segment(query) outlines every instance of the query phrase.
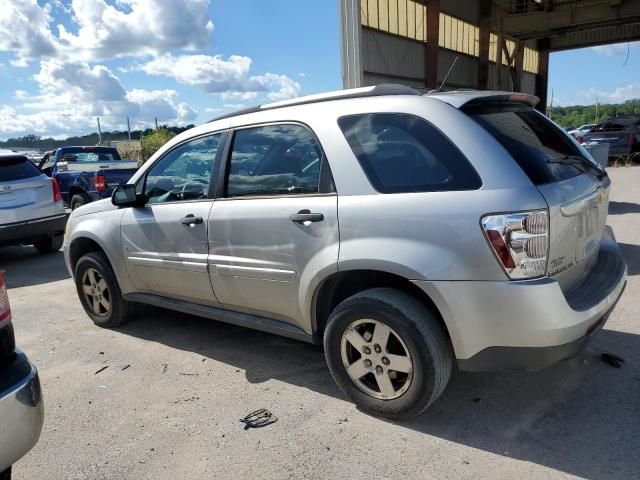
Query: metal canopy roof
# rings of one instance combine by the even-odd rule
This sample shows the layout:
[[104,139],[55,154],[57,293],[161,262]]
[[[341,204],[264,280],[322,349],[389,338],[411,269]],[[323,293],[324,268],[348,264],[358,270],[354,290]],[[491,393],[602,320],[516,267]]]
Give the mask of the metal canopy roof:
[[537,40],[539,50],[558,50],[629,41],[640,40],[640,0],[493,0],[493,7],[492,23],[498,31],[519,40]]

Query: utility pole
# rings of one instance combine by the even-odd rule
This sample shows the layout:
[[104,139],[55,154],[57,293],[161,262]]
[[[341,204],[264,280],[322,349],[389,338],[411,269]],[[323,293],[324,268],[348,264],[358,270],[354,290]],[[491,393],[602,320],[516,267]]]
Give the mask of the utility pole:
[[102,137],[101,130],[100,121],[99,117],[96,117],[97,123],[98,132],[99,138],[98,144],[101,145],[102,145]]
[[598,124],[599,113],[598,115],[599,103],[599,99],[600,98],[596,97],[595,115],[595,121],[594,123]]
[[155,129],[158,130],[158,121],[156,116],[155,119]]
[[130,122],[129,117],[127,117],[127,122],[128,136],[128,140],[131,141],[131,137]]

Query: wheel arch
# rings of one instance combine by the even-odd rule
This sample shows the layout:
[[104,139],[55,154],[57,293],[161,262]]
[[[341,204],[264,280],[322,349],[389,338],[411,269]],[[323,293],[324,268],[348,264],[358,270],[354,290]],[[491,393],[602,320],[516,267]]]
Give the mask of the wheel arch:
[[451,335],[442,315],[433,299],[423,290],[407,278],[398,274],[382,270],[366,269],[356,269],[336,272],[330,275],[321,282],[316,289],[313,297],[311,313],[312,325],[314,337],[321,341],[330,314],[339,303],[349,297],[359,292],[373,288],[393,288],[407,293],[419,301],[434,314],[442,327],[450,343],[452,343]]

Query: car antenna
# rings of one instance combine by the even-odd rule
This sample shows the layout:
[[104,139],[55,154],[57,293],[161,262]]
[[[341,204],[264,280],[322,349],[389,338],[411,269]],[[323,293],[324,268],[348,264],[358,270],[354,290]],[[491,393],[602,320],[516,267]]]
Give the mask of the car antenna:
[[448,70],[440,86],[436,89],[431,90],[427,93],[434,93],[442,91],[442,89],[445,85],[447,80],[453,69],[460,55],[456,55],[456,56]]

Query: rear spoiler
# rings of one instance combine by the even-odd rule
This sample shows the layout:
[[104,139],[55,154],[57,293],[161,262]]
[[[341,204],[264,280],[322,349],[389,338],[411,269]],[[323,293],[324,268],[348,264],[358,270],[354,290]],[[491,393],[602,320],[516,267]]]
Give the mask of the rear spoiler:
[[475,97],[461,106],[466,106],[464,107],[501,103],[520,103],[535,107],[540,101],[537,96],[521,93],[512,93],[504,92],[506,93],[492,94],[484,96]]

